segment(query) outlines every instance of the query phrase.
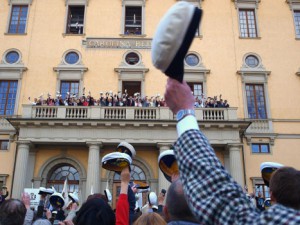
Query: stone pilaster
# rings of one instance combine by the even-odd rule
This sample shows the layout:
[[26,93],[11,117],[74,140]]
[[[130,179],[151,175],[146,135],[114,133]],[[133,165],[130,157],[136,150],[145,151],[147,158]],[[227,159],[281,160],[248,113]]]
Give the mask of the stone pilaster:
[[14,174],[13,188],[12,193],[12,197],[20,199],[21,198],[21,194],[24,190],[26,183],[26,176],[28,165],[29,158],[30,142],[28,141],[18,141],[17,144],[17,153],[16,164]]
[[[163,174],[159,168],[158,166],[158,179],[159,177],[158,182],[158,192],[156,193],[161,193],[159,192],[163,189],[168,190],[169,187],[171,183],[168,181],[166,179]],[[159,154],[160,154],[165,151],[170,149],[171,145],[172,144],[166,143],[158,143],[157,146],[159,149]]]
[[243,171],[243,164],[241,152],[241,145],[229,145],[228,148],[229,150],[230,172],[232,176],[238,184],[239,183],[242,187],[244,186]]
[[98,193],[101,191],[100,188],[100,171],[101,167],[100,162],[101,164],[100,157],[100,149],[102,146],[102,142],[86,142],[89,147],[88,167],[87,173],[86,188],[86,197],[91,194],[91,190],[92,188],[94,193]]

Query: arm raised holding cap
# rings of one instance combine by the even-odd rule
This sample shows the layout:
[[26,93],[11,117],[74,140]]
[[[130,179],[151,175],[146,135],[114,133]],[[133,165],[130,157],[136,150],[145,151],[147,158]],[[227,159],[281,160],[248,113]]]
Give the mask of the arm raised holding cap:
[[[232,178],[221,164],[205,136],[200,131],[195,117],[193,111],[194,100],[189,87],[185,82],[181,83],[173,79],[169,78],[167,83],[165,97],[167,104],[175,115],[177,113],[178,124],[177,125],[178,139],[174,146],[174,151],[179,164],[180,178],[182,182],[189,206],[201,224],[253,224],[258,215],[255,210],[246,197],[242,189]],[[187,112],[180,115],[183,110]]]
[[117,203],[116,212],[116,225],[127,225],[129,222],[129,204],[127,196],[128,194],[128,185],[130,181],[130,175],[129,168],[127,167],[123,169],[121,173],[121,188],[119,198]]

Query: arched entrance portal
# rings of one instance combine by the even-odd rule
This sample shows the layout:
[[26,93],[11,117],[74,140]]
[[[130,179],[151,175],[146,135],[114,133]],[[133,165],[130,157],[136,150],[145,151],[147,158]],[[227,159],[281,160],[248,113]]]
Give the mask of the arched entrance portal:
[[71,192],[78,192],[79,190],[79,182],[80,178],[79,173],[76,168],[69,164],[60,164],[51,169],[47,177],[47,187],[51,187],[53,186],[58,192],[62,192],[65,180],[67,179],[68,181],[68,191]]

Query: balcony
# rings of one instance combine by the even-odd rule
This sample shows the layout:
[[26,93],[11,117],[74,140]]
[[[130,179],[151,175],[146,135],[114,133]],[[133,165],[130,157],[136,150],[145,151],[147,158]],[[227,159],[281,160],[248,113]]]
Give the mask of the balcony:
[[[173,113],[166,107],[109,107],[91,106],[87,107],[81,106],[43,106],[23,105],[23,110],[22,119],[61,119],[86,120],[90,119],[99,120],[155,120],[175,120]],[[230,121],[237,120],[237,108],[196,108],[195,112],[197,120],[206,121]]]

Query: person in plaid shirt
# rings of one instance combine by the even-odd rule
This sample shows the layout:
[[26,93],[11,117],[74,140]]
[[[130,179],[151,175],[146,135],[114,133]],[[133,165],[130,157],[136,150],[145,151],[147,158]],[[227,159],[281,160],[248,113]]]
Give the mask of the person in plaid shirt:
[[174,151],[179,164],[180,174],[180,178],[184,187],[184,191],[190,208],[200,223],[205,225],[216,224],[218,225],[233,224],[251,225],[256,224],[300,224],[300,211],[278,204],[274,205],[265,211],[259,212],[247,198],[241,187],[232,178],[219,161],[207,139],[199,129],[196,119],[193,114],[194,99],[190,89],[186,82],[181,83],[173,79],[169,78],[167,83],[165,96],[166,102],[174,114],[177,114],[178,123],[177,125],[178,139],[174,145]]

